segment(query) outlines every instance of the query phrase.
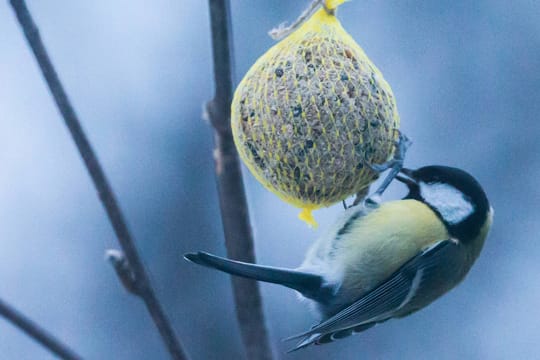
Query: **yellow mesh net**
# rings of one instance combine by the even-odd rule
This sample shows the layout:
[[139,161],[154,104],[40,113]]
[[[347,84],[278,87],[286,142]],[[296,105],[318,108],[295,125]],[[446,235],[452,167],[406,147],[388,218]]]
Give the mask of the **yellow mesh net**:
[[[285,201],[303,209],[299,218],[316,226],[310,210],[333,204],[367,188],[379,175],[367,165],[383,163],[392,157],[399,124],[399,118],[392,90],[379,71],[359,46],[342,27],[335,15],[321,8],[298,29],[271,48],[252,66],[239,85],[233,98],[231,119],[234,138],[240,156],[254,176],[268,189]],[[326,7],[332,9],[344,0],[327,0]]]

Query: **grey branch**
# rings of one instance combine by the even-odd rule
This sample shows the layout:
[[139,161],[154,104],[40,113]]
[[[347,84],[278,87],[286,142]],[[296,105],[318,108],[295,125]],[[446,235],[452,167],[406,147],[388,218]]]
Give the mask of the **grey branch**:
[[[215,82],[215,98],[207,104],[207,115],[215,131],[215,161],[217,182],[222,220],[228,257],[245,262],[255,262],[253,237],[239,160],[234,144],[230,124],[230,106],[232,98],[232,73],[233,63],[229,0],[209,0],[212,37],[214,72]],[[237,317],[248,359],[256,359],[261,360],[272,359],[272,354],[265,322],[260,291],[258,284],[251,280],[233,277],[232,281]]]
[[79,360],[83,358],[78,355],[57,339],[17,310],[8,304],[1,300],[0,301],[0,315],[5,318],[47,349],[62,359],[69,360]]
[[79,120],[63,87],[53,66],[39,33],[38,29],[31,16],[24,0],[9,0],[12,6],[28,42],[33,52],[52,95],[78,149],[112,225],[118,240],[136,281],[139,295],[144,302],[172,358],[178,360],[187,358],[160,303],[159,302],[151,285],[147,274],[136,248],[115,196],[102,168],[82,128]]

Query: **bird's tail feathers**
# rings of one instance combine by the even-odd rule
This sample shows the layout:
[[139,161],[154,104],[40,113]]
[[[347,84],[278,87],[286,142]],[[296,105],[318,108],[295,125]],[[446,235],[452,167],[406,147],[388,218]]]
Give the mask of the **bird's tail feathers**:
[[184,254],[184,258],[194,263],[219,270],[234,275],[255,280],[283,285],[298,291],[307,297],[319,301],[321,297],[326,295],[323,278],[319,275],[288,269],[260,265],[231,260],[202,252]]

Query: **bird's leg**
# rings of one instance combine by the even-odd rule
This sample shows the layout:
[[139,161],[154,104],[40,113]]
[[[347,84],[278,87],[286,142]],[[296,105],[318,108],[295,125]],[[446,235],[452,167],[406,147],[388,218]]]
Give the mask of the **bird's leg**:
[[392,159],[382,164],[376,164],[370,165],[371,169],[377,172],[381,173],[391,168],[391,170],[377,190],[370,196],[366,199],[366,203],[370,204],[378,204],[383,193],[402,168],[408,148],[412,145],[412,141],[404,134],[398,130],[398,139],[395,143],[396,149]]
[[363,202],[368,195],[369,193],[369,186],[364,188],[357,193],[352,205],[353,206],[355,206]]

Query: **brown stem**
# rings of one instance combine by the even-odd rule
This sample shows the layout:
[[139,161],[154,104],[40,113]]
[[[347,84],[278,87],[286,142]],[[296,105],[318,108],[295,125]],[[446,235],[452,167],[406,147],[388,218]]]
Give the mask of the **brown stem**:
[[15,12],[22,29],[38,63],[49,89],[78,149],[104,207],[127,261],[125,265],[130,267],[136,284],[137,294],[144,302],[172,358],[176,360],[182,360],[187,358],[161,305],[158,300],[150,283],[147,273],[138,253],[131,235],[112,189],[98,160],[82,128],[79,120],[63,87],[54,68],[40,36],[39,31],[31,16],[24,0],[9,0]]
[[[215,98],[207,104],[207,114],[215,131],[215,149],[214,153],[221,214],[228,257],[238,260],[252,263],[256,262],[253,241],[253,237],[239,160],[234,144],[230,124],[230,106],[232,98],[232,72],[233,64],[229,0],[209,0],[212,37],[214,72],[215,82]],[[251,280],[233,277],[232,281],[237,317],[248,359],[256,359],[269,360],[273,358],[266,327],[262,305],[262,300],[258,283]]]

